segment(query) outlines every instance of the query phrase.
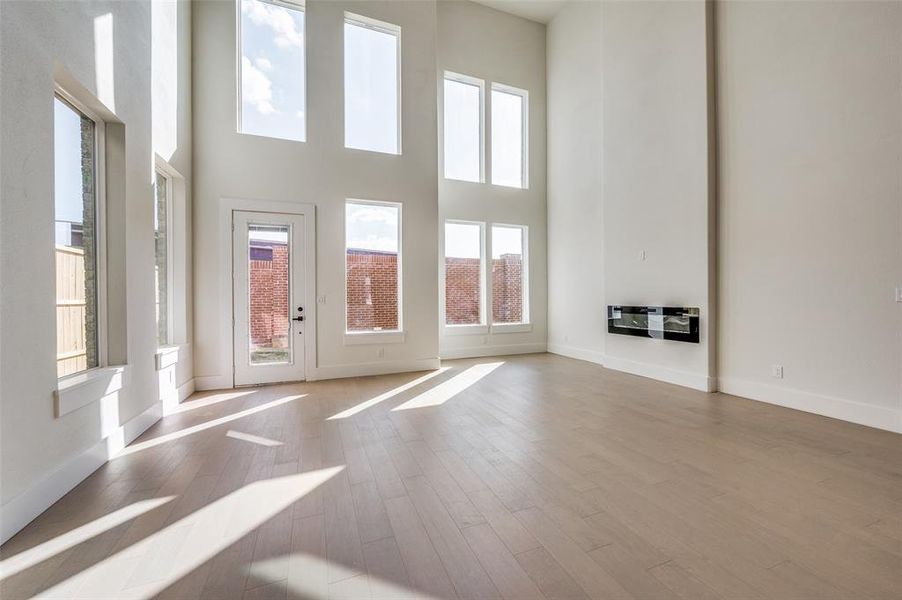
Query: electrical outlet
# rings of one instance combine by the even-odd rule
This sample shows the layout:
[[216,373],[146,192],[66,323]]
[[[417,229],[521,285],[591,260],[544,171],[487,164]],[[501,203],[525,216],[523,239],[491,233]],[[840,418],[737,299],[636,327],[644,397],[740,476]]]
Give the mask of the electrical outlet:
[[783,373],[783,365],[771,365],[771,374],[773,378],[782,379],[784,374]]

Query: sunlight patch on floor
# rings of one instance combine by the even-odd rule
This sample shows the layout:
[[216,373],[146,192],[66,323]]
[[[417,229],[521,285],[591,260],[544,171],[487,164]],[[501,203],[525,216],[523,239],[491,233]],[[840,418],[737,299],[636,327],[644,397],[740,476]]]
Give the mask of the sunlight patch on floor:
[[158,594],[333,477],[344,469],[343,465],[289,476],[258,481],[247,485],[225,496],[41,593],[41,597],[90,598],[151,598]]
[[290,598],[320,599],[335,598],[379,598],[405,600],[428,600],[430,597],[422,593],[359,571],[308,553],[294,553],[256,563],[250,568],[249,575],[264,581],[279,581],[287,575],[287,591]]
[[233,430],[229,430],[226,434],[227,437],[244,441],[267,447],[283,446],[282,442],[264,437]]
[[413,380],[343,411],[331,416],[326,420],[333,420],[349,418],[363,411],[413,388],[449,370],[451,367],[442,367],[437,370]]
[[465,390],[504,364],[504,362],[494,362],[475,365],[437,386],[432,388],[394,408],[393,411],[439,406]]
[[288,396],[235,413],[167,434],[141,442],[135,443],[123,449],[116,458],[124,456],[150,448],[202,431],[258,413],[290,402],[307,396],[299,395]]
[[67,532],[4,560],[0,561],[0,581],[34,566],[80,544],[171,501],[175,496],[167,496],[136,502]]
[[209,406],[234,399],[247,396],[256,393],[253,391],[242,391],[238,392],[218,393],[192,400],[188,400],[179,404],[173,408],[170,414],[177,414],[186,412]]

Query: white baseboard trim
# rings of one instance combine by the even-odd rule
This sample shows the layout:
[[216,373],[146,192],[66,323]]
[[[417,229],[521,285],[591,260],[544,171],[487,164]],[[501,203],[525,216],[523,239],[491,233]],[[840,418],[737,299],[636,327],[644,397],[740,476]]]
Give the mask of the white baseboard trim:
[[178,387],[177,392],[178,402],[180,403],[184,401],[194,393],[196,388],[195,379],[191,378],[180,386]]
[[719,379],[720,391],[724,393],[846,421],[902,434],[902,410],[872,405],[835,397],[821,395],[796,389],[782,387],[746,380],[726,377]]
[[605,357],[603,353],[598,351],[584,348],[557,343],[549,342],[547,346],[547,351],[554,354],[585,361],[591,362],[596,364],[603,365]]
[[193,380],[194,382],[195,391],[203,391],[227,389],[233,389],[233,380],[231,376],[223,375],[215,375],[213,376],[195,376]]
[[524,343],[522,344],[498,345],[483,345],[464,348],[447,349],[440,351],[441,359],[455,359],[510,355],[546,352],[546,344],[542,343]]
[[717,382],[716,378],[701,374],[664,367],[658,365],[623,359],[606,355],[603,364],[607,368],[682,386],[706,392],[715,392]]
[[441,367],[440,358],[431,358],[429,359],[422,359],[352,364],[320,366],[316,368],[316,372],[307,374],[307,380],[311,381],[352,377],[410,372],[434,370]]
[[108,436],[87,450],[71,458],[49,475],[2,506],[0,517],[0,544],[4,543],[109,460],[113,456],[160,419],[162,414],[162,403],[154,403],[151,407],[111,432]]

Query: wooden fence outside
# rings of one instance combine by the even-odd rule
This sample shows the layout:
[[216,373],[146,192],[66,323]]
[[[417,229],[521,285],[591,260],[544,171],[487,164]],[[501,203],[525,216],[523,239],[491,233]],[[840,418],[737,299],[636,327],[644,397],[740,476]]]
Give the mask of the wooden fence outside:
[[57,245],[55,254],[56,258],[56,290],[57,370],[59,377],[87,369],[86,324],[85,271],[84,249]]

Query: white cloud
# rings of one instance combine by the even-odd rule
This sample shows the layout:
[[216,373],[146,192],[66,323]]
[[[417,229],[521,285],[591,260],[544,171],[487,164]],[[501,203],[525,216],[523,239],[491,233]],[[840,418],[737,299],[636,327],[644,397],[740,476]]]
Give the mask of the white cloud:
[[254,63],[257,68],[264,71],[272,71],[272,64],[269,59],[264,57],[259,58],[255,59]]
[[274,42],[278,48],[303,47],[303,32],[298,31],[295,20],[290,9],[269,4],[255,0],[242,0],[242,13],[248,16],[254,24],[267,26],[275,33]]
[[242,56],[242,70],[241,74],[242,84],[242,100],[254,106],[260,114],[265,115],[271,114],[277,112],[275,108],[272,104],[272,84],[270,80],[261,70],[254,66],[246,56]]

